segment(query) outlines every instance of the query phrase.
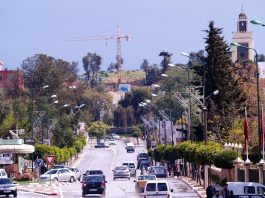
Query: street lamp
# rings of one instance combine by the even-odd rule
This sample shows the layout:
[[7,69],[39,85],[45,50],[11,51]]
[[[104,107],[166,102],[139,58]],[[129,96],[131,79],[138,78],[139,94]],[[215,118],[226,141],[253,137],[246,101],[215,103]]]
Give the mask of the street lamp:
[[265,24],[257,20],[252,20],[249,22],[255,25],[258,25],[265,26]]
[[233,46],[245,48],[249,50],[253,50],[255,53],[255,57],[256,73],[256,81],[257,97],[257,107],[258,123],[258,135],[259,145],[260,143],[260,132],[261,134],[260,129],[260,103],[259,86],[259,71],[257,59],[258,54],[256,50],[256,49],[245,46],[235,42],[232,42],[231,45]]
[[168,77],[168,75],[163,73],[163,74],[160,75],[163,77]]

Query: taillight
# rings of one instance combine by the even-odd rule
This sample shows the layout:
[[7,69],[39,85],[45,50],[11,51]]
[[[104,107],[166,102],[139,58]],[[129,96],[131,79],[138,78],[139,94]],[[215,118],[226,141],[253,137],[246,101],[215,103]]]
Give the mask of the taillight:
[[170,194],[168,194],[167,198],[170,198]]
[[105,175],[103,175],[104,181],[105,179]]
[[85,188],[86,187],[86,183],[83,183],[82,186],[82,188]]
[[144,198],[147,198],[146,194],[145,196],[144,194]]
[[105,182],[103,180],[101,183],[101,187],[104,187],[105,186]]

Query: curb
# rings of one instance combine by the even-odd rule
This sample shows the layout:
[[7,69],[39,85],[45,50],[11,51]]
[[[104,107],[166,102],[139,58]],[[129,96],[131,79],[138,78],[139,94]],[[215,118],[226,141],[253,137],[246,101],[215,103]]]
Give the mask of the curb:
[[59,192],[54,191],[48,192],[40,191],[33,189],[17,189],[18,191],[29,192],[41,194],[48,195],[59,195]]
[[[189,183],[184,179],[180,177],[178,179],[182,181],[192,189],[193,189],[200,198],[205,198],[205,196],[204,196],[198,192],[199,191],[195,188]],[[175,178],[176,178],[176,177],[175,176]]]

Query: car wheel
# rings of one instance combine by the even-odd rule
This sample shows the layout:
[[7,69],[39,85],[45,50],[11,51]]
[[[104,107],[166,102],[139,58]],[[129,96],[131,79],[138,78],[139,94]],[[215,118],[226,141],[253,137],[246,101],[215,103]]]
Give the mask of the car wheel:
[[128,177],[128,180],[130,180],[130,177]]
[[58,182],[58,178],[56,177],[55,176],[54,181]]
[[113,177],[113,181],[114,180],[117,178]]
[[78,181],[81,181],[81,174],[78,179]]
[[70,182],[73,183],[74,181],[74,177],[70,177]]
[[13,194],[13,197],[17,197],[17,194]]
[[85,197],[85,195],[86,194],[82,193],[82,197]]

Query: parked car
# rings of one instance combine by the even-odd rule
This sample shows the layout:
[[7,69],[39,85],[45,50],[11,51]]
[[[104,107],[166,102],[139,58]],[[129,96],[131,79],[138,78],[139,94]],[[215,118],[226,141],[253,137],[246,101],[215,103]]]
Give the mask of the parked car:
[[150,174],[148,175],[139,175],[135,181],[134,179],[135,184],[135,188],[136,192],[141,193],[145,192],[144,191],[145,186],[147,181],[152,181],[156,180],[156,176],[154,175],[150,175]]
[[157,179],[158,177],[162,177],[164,178],[168,177],[168,173],[166,167],[164,166],[151,166],[149,169],[149,173],[155,175],[156,175]]
[[149,159],[148,153],[139,153],[137,156],[137,161],[141,160],[142,159]]
[[114,138],[110,138],[109,141],[109,145],[116,145],[116,140]]
[[76,168],[68,167],[67,166],[68,169],[75,173],[75,180],[81,181],[81,175],[82,175],[80,170]]
[[84,198],[86,194],[93,195],[97,195],[99,194],[104,196],[105,194],[106,186],[106,182],[103,177],[102,175],[87,175],[89,176],[85,176],[85,177],[82,184],[82,195]]
[[151,161],[148,159],[140,159],[139,161],[138,159],[137,168],[137,169],[141,169],[145,168],[147,171],[147,168],[151,166]]
[[52,169],[48,171],[40,176],[40,180],[49,180],[51,178],[52,180],[59,181],[67,181],[71,182],[71,183],[75,181],[75,173],[66,168],[62,168],[64,169]]
[[83,178],[84,180],[85,176],[90,175],[102,175],[105,181],[106,179],[106,178],[102,170],[88,170],[83,174]]
[[173,189],[170,190],[169,186],[168,185],[167,181],[163,181],[158,180],[154,181],[147,181],[145,186],[144,193],[144,197],[147,198],[154,198],[152,197],[159,198],[172,198],[171,192],[173,192]]
[[4,196],[14,195],[12,196],[17,197],[17,189],[16,184],[12,182],[9,178],[0,178],[0,195],[6,195]]
[[7,174],[5,170],[6,169],[0,169],[0,178],[8,178]]
[[132,176],[136,176],[136,167],[134,163],[124,163],[121,165],[126,166],[129,168],[131,178]]
[[97,139],[97,145],[96,143],[95,148],[104,148],[105,146],[105,140],[103,139]]
[[130,172],[127,166],[117,166],[113,171],[113,180],[115,180],[117,178],[128,178],[130,181]]
[[120,136],[116,134],[112,133],[111,136],[112,137],[116,140],[119,140],[120,138]]

